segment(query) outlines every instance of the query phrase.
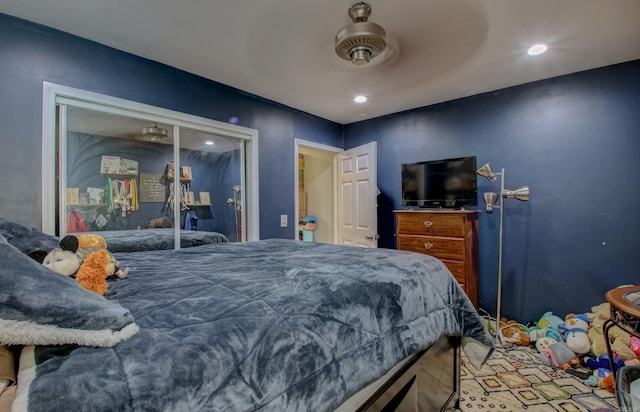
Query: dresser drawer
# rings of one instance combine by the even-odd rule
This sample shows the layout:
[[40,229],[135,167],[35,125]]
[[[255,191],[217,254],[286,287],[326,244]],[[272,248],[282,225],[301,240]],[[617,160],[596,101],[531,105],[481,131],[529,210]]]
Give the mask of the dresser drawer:
[[465,255],[465,240],[462,238],[451,238],[432,236],[418,236],[404,235],[400,234],[397,239],[398,245],[398,249],[403,250],[407,250],[430,255],[440,258],[459,259],[464,261]]
[[457,214],[444,214],[432,213],[428,214],[420,213],[397,213],[397,230],[399,234],[409,234],[432,235],[459,237],[465,237],[465,216]]
[[466,272],[465,263],[461,261],[454,261],[442,259],[442,261],[452,274],[457,281],[463,286],[465,281],[466,276],[465,274]]
[[478,307],[478,211],[418,210],[394,210],[396,225],[396,249],[411,251],[433,256],[441,260],[449,270],[455,279],[461,286],[474,305]]

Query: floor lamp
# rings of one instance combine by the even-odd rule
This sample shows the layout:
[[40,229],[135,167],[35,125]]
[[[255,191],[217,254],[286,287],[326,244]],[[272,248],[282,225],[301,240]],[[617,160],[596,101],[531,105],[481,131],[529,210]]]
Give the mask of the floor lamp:
[[499,249],[498,272],[497,295],[496,318],[496,336],[499,343],[502,344],[502,335],[500,327],[502,291],[502,274],[503,252],[503,232],[504,210],[504,199],[514,198],[521,201],[529,201],[530,190],[528,186],[524,186],[514,190],[505,190],[505,170],[503,167],[500,173],[494,173],[489,162],[476,171],[477,174],[486,178],[494,184],[497,180],[497,176],[501,176],[500,205],[495,205],[499,194],[492,192],[486,192],[482,195],[486,206],[485,210],[488,214],[492,214],[495,208],[500,208],[499,231]]

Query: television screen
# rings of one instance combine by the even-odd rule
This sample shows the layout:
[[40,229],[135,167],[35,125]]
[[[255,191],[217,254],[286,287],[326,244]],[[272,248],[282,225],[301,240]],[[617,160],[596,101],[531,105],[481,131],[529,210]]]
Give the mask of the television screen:
[[413,206],[429,208],[460,208],[464,206],[477,206],[476,156],[469,156],[460,158],[446,159],[402,164],[402,206]]

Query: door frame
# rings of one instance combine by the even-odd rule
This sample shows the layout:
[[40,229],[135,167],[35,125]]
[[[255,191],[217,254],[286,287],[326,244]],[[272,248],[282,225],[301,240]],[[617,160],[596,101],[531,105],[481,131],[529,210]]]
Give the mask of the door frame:
[[[298,231],[297,226],[300,218],[299,213],[299,200],[298,196],[299,186],[299,159],[300,147],[310,148],[330,153],[334,155],[343,152],[344,149],[327,145],[306,140],[298,138],[294,138],[294,221],[294,239],[298,239]],[[331,191],[334,197],[334,213],[332,227],[332,237],[335,244],[337,230],[337,220],[336,211],[337,203],[336,204],[337,189],[335,183],[335,165],[334,168],[334,179],[332,179],[332,184]]]
[[[246,235],[245,240],[260,240],[259,198],[258,130],[235,125],[197,116],[84,90],[43,81],[42,151],[42,167],[41,171],[42,185],[42,231],[54,235],[57,218],[56,207],[58,200],[56,196],[58,187],[57,180],[58,155],[57,116],[57,105],[69,104],[110,113],[146,119],[204,131],[219,136],[245,141],[245,170],[242,175],[246,177],[244,191],[243,211],[246,215]],[[180,149],[177,134],[174,140],[175,151]],[[175,232],[178,240],[179,233]]]

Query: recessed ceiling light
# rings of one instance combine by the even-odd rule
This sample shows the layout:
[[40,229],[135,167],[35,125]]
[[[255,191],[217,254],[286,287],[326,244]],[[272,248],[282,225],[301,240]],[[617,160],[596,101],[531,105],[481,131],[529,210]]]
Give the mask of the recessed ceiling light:
[[547,51],[548,47],[547,45],[543,44],[535,44],[528,49],[528,54],[531,55],[538,55],[543,53]]
[[210,141],[206,141],[205,144],[208,145],[213,145],[214,143],[215,142],[208,140]]
[[362,95],[361,95],[354,97],[354,101],[357,103],[363,103],[367,101],[367,97]]

